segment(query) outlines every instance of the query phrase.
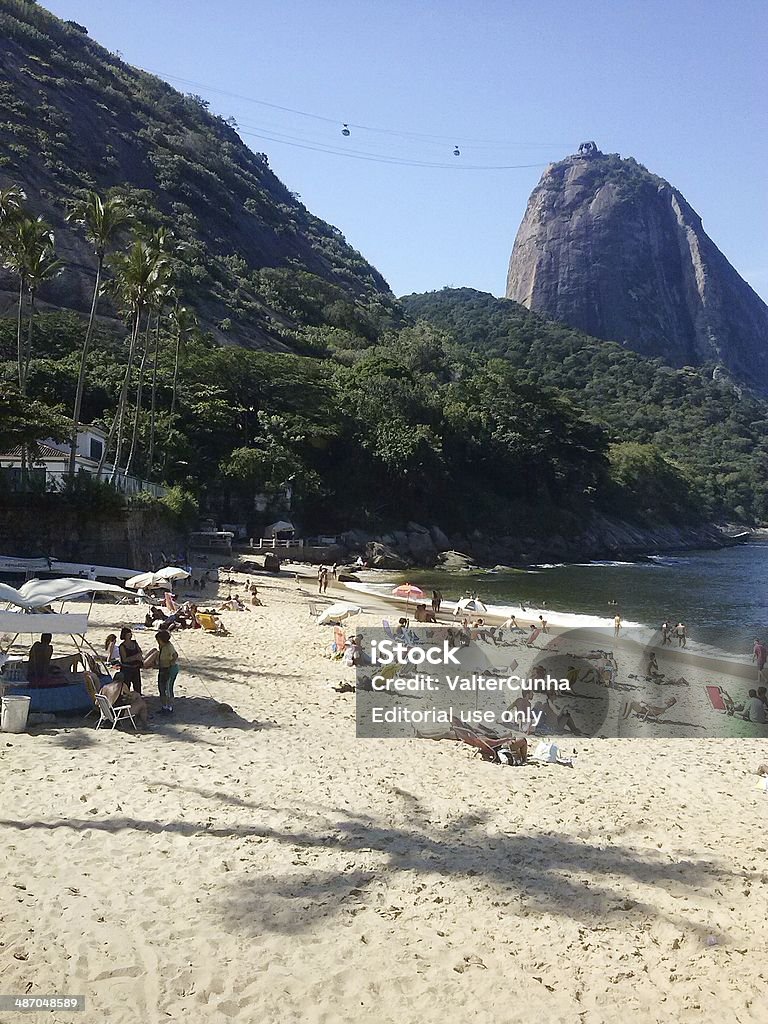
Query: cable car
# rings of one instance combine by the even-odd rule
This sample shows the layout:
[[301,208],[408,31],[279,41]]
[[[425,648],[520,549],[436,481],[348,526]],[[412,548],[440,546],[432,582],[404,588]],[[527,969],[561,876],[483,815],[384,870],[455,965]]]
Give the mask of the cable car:
[[342,135],[347,137],[351,134],[347,124],[345,122],[341,130]]
[[460,156],[460,149],[456,145],[453,151],[453,155],[457,157]]

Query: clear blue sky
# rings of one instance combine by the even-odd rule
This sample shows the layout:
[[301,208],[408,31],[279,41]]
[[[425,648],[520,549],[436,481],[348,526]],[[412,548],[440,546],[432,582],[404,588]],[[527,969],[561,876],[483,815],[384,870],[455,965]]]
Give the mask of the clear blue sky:
[[[134,65],[163,74],[175,87],[204,96],[215,112],[238,119],[247,145],[268,154],[272,168],[314,213],[336,225],[387,278],[397,294],[463,284],[503,295],[509,252],[529,194],[546,163],[569,154],[581,141],[594,139],[602,150],[633,156],[679,188],[702,217],[705,229],[755,290],[768,300],[768,206],[766,202],[768,62],[768,2],[759,0],[319,0],[43,0],[55,14],[84,23],[93,37]],[[379,163],[300,148],[244,134],[246,130],[279,134],[309,145],[449,165],[448,169]],[[298,116],[222,94],[214,89],[322,115],[331,122]],[[340,134],[341,122],[392,130],[390,135],[354,128],[348,140]],[[459,170],[469,165],[541,165],[515,170]]]

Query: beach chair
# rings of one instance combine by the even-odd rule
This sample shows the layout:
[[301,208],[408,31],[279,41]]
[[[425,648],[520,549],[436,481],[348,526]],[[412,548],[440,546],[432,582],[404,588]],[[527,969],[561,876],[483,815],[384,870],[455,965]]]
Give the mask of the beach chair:
[[172,614],[173,614],[179,611],[179,607],[172,595],[171,592],[166,592],[164,596],[164,602],[167,610]]
[[382,628],[387,638],[393,641],[396,640],[389,621],[383,618],[382,623]]
[[309,613],[311,618],[316,618],[322,613],[322,608],[314,601],[309,601]]
[[218,632],[218,625],[213,615],[204,613],[197,612],[197,619],[203,629],[210,632]]
[[86,719],[91,715],[97,713],[99,710],[96,700],[98,692],[90,672],[84,672],[84,683],[93,702],[93,707],[88,711],[84,717]]
[[136,731],[137,727],[129,705],[120,705],[113,707],[105,695],[101,694],[96,694],[94,698],[95,702],[100,714],[99,720],[96,724],[96,729],[98,729],[104,724],[110,724],[112,731],[117,725],[119,721],[128,718]]
[[648,704],[645,705],[646,709],[645,712],[633,711],[633,716],[643,722],[660,722],[677,702],[675,702],[661,709],[656,714],[652,714]]
[[713,710],[723,714],[733,714],[734,703],[728,694],[720,687],[716,685],[706,685],[705,690],[711,706]]

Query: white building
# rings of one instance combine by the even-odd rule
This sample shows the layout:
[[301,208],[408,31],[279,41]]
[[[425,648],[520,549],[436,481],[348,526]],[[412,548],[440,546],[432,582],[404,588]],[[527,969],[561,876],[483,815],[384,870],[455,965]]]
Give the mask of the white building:
[[[28,478],[37,487],[52,490],[62,487],[67,479],[70,450],[69,443],[60,444],[50,439],[26,447]],[[78,429],[75,459],[76,474],[83,473],[95,477],[107,438],[106,432],[97,427],[83,425]],[[0,453],[0,476],[7,489],[18,490],[21,484],[22,448],[20,444],[9,451]],[[113,486],[124,494],[131,495],[143,490],[148,491],[157,497],[162,497],[168,489],[163,486],[117,471],[112,482]],[[113,466],[105,462],[100,479],[109,482],[113,472]]]

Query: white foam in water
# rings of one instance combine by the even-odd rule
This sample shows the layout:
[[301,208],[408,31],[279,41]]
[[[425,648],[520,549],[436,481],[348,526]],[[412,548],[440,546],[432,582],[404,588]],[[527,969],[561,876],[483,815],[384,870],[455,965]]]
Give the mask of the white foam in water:
[[[519,605],[502,606],[486,604],[486,610],[483,614],[498,616],[505,619],[511,615],[524,619],[536,621],[539,615],[543,616],[549,624],[563,628],[613,628],[614,622],[613,617],[609,618],[592,615],[558,612],[547,609],[526,606],[525,610]],[[392,584],[350,583],[344,585],[350,589],[378,597],[391,596]],[[622,620],[622,627],[636,629],[643,628],[641,623]],[[451,612],[455,611],[457,603],[443,600],[443,608]]]

